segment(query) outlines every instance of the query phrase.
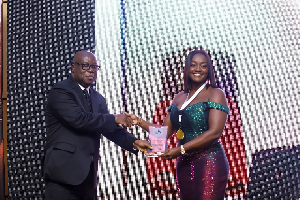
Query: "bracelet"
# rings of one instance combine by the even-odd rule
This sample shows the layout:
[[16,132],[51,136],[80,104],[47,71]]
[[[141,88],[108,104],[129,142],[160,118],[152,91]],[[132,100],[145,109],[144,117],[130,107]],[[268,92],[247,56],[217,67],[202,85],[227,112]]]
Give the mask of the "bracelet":
[[143,119],[139,118],[137,124],[139,126],[141,126],[142,120]]
[[185,150],[182,144],[180,147],[181,148],[180,152],[181,154],[185,154]]

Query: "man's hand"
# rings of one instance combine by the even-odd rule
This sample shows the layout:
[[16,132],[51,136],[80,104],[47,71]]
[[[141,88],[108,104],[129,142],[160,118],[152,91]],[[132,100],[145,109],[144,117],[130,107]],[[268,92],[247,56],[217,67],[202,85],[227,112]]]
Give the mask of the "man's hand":
[[153,149],[151,145],[150,145],[148,141],[144,140],[135,140],[134,144],[134,148],[139,150],[145,153],[145,155],[148,150],[149,149]]
[[131,118],[132,122],[132,125],[137,125],[138,123],[138,119],[139,119],[136,115],[127,113],[126,111],[125,114],[126,116]]
[[115,116],[114,114],[115,120],[116,123],[126,127],[130,127],[129,128],[132,126],[132,119],[124,114],[116,114]]

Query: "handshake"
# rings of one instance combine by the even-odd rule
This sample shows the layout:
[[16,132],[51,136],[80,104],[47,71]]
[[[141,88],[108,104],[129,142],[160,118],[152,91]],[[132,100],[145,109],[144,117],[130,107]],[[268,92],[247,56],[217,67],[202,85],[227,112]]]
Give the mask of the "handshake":
[[133,114],[129,114],[125,112],[125,114],[118,114],[114,115],[115,119],[115,122],[120,125],[121,125],[126,128],[131,128],[131,126],[139,124],[138,123],[139,118],[135,115]]
[[[121,125],[124,127],[129,127],[129,128],[133,125],[138,125],[143,128],[143,129],[148,130],[149,126],[158,126],[154,124],[152,124],[144,120],[142,120],[135,115],[134,114],[130,114],[125,112],[124,114],[120,114],[114,115],[115,117],[115,121],[116,123]],[[149,149],[153,149],[153,148],[149,143],[148,141],[144,140],[136,140],[134,143],[134,148],[139,150],[145,153],[145,155],[149,155],[148,150]],[[181,153],[181,147],[177,147],[175,148],[169,149],[159,156],[167,160],[174,159],[172,158],[177,158]],[[141,123],[143,123],[143,126],[141,126]]]
[[[129,127],[129,128],[134,125],[136,125],[141,123],[140,118],[139,119],[136,115],[127,113],[126,112],[123,114],[117,114],[113,116],[115,116],[115,120],[116,124],[122,125],[125,128]],[[148,141],[144,140],[136,140],[133,145],[135,149],[139,150],[143,152],[147,155],[147,153],[148,149],[152,149],[154,148],[150,145]]]

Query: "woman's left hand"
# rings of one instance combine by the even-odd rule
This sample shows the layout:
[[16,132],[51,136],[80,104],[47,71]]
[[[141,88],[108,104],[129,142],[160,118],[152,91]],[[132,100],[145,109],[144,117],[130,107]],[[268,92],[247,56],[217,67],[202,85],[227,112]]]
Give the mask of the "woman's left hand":
[[168,160],[176,158],[181,154],[180,149],[180,147],[174,147],[176,148],[169,149],[165,152],[158,157],[160,157],[165,158],[163,159]]

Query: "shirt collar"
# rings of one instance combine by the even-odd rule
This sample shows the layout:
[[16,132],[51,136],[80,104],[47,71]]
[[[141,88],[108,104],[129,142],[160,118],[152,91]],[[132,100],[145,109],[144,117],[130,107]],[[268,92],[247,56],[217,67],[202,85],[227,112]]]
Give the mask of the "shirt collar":
[[83,87],[83,86],[78,83],[79,87],[83,90],[86,89],[89,94],[90,94],[90,89],[89,91],[90,87],[86,88]]

